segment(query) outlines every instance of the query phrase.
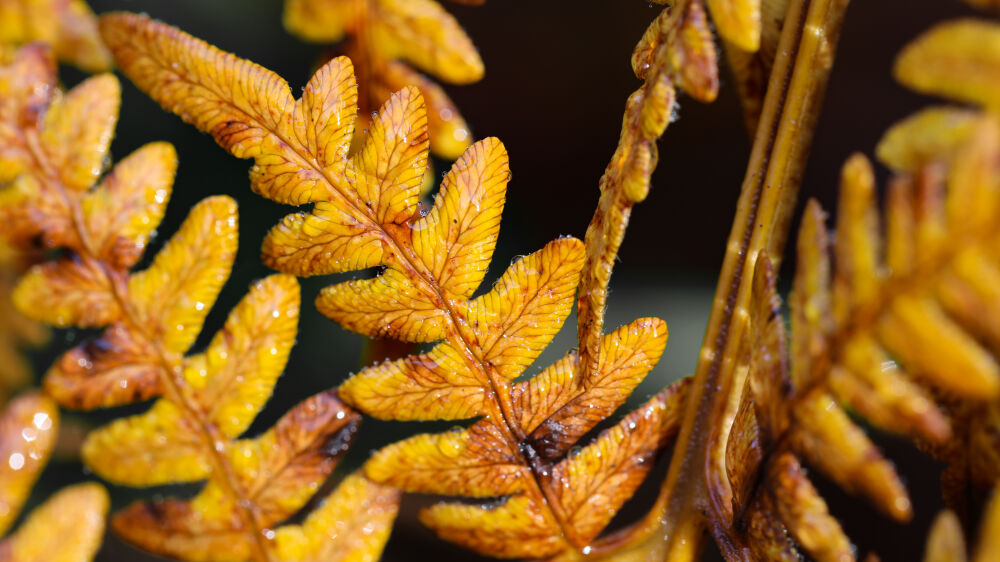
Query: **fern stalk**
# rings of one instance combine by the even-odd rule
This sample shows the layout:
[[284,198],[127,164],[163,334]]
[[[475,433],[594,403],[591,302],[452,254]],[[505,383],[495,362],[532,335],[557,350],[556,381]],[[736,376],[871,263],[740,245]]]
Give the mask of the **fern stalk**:
[[[680,561],[696,559],[703,546],[703,533],[707,520],[724,521],[720,514],[724,509],[714,483],[705,481],[706,467],[714,447],[725,447],[724,437],[729,426],[719,427],[712,421],[720,418],[741,388],[733,383],[735,362],[745,334],[754,263],[763,250],[771,256],[781,256],[787,238],[791,213],[795,204],[825,87],[833,64],[835,50],[848,0],[801,0],[790,2],[781,38],[749,164],[739,199],[737,214],[731,231],[701,354],[669,472],[656,504],[643,525],[656,540],[666,537],[667,558]],[[741,559],[744,555],[729,538],[725,528],[710,529],[728,560]]]

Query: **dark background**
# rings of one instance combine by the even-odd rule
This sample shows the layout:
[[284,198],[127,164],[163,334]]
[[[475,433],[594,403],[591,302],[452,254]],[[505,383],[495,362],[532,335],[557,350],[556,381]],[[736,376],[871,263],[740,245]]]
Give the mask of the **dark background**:
[[[628,65],[632,48],[661,7],[642,0],[558,2],[554,1],[492,0],[480,8],[447,4],[478,47],[487,67],[486,78],[475,85],[446,88],[470,124],[475,137],[497,136],[507,145],[513,173],[499,243],[488,281],[494,279],[514,256],[532,252],[559,234],[582,237],[598,197],[597,182],[616,145],[625,99],[639,84]],[[723,67],[720,98],[710,106],[681,97],[680,120],[671,125],[660,144],[660,160],[649,199],[635,209],[613,282],[608,315],[608,329],[643,315],[666,319],[672,332],[664,358],[630,400],[631,408],[670,382],[693,371],[749,150],[732,81]],[[939,19],[972,12],[952,2],[905,0],[855,0],[850,9],[804,183],[804,197],[816,197],[832,212],[840,163],[854,150],[870,154],[887,126],[929,102],[899,87],[889,76],[894,55],[904,43]],[[236,268],[207,323],[198,346],[204,346],[252,281],[270,273],[258,260],[261,238],[289,209],[252,194],[248,188],[248,162],[229,157],[211,139],[166,113],[125,80],[120,126],[111,150],[116,161],[148,141],[168,140],[178,148],[180,167],[159,244],[174,232],[193,203],[212,194],[230,194],[240,203],[240,249]],[[94,11],[126,10],[146,13],[279,73],[299,92],[323,48],[301,42],[282,29],[280,0],[91,0]],[[918,560],[930,518],[941,508],[937,493],[939,466],[917,454],[907,442],[879,435],[879,442],[896,462],[914,498],[916,520],[899,526],[875,514],[863,501],[843,494],[812,473],[862,554],[876,549],[883,560]],[[362,339],[321,316],[311,305],[317,290],[337,278],[303,279],[303,306],[298,343],[274,396],[249,433],[260,432],[300,399],[336,384],[358,368]],[[473,556],[437,540],[415,522],[415,511],[431,499],[407,497],[385,555],[385,560],[442,559],[469,560]],[[451,423],[398,424],[367,420],[343,466],[357,468],[372,449],[415,432],[445,430]],[[88,478],[77,462],[58,461],[51,464],[31,501],[38,502],[64,483]],[[115,509],[152,494],[191,494],[197,488],[183,487],[138,491],[110,485]],[[530,372],[537,371],[575,346],[573,318]],[[42,372],[56,354],[90,335],[69,330],[56,335],[52,350],[35,356]],[[145,556],[109,536],[98,560],[146,560]],[[67,414],[67,419],[90,425],[145,408],[140,406],[93,414]],[[71,86],[83,76],[68,69],[63,78]],[[634,518],[644,507],[636,504],[621,519]],[[638,496],[655,496],[656,481]]]

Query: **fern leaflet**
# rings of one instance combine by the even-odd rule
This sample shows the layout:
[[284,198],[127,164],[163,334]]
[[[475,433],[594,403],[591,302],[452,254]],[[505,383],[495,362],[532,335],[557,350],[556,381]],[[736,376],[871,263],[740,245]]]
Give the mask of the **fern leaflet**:
[[[186,356],[231,269],[237,242],[236,203],[225,197],[209,197],[194,207],[178,232],[144,271],[130,273],[164,213],[177,159],[171,145],[155,142],[126,157],[98,182],[119,111],[119,84],[111,74],[92,77],[64,95],[56,87],[53,60],[45,47],[31,45],[22,49],[12,65],[0,71],[0,90],[11,93],[0,105],[3,138],[2,167],[14,183],[1,194],[0,214],[14,239],[27,246],[40,239],[46,248],[64,250],[60,256],[29,269],[14,291],[14,300],[24,313],[57,326],[105,327],[102,336],[67,352],[45,375],[45,389],[64,406],[89,409],[159,398],[146,413],[120,419],[91,433],[83,446],[83,459],[100,477],[133,486],[208,480],[207,485],[195,499],[139,502],[115,517],[111,525],[128,540],[155,552],[193,560],[313,560],[335,547],[341,556],[379,552],[395,513],[397,493],[353,475],[324,506],[311,513],[302,525],[288,525],[271,530],[300,510],[335,467],[359,420],[330,390],[309,398],[286,414],[271,430],[255,438],[239,439],[268,399],[294,341],[299,308],[298,283],[287,274],[257,282],[204,353]],[[348,524],[371,525],[371,534],[327,541],[337,523],[330,515],[354,513]]]

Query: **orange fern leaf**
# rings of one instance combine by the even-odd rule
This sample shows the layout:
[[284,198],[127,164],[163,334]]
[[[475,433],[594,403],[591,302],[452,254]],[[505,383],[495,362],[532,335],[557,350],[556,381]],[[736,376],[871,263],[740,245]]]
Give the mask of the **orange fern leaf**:
[[[988,313],[1000,299],[995,291],[1000,275],[988,247],[998,203],[992,185],[998,172],[994,159],[1000,150],[1000,137],[992,116],[973,109],[942,107],[924,110],[892,128],[878,145],[879,158],[905,176],[891,186],[888,227],[895,238],[915,242],[887,244],[887,255],[894,270],[911,271],[920,269],[926,261],[952,260],[940,275],[938,294],[941,309],[973,338],[985,344],[985,349],[973,347],[979,353],[973,369],[960,390],[941,382],[943,387],[952,391],[939,397],[948,409],[955,437],[946,443],[921,443],[931,454],[949,463],[942,478],[946,503],[967,521],[976,507],[966,504],[991,487],[1000,476],[1000,452],[995,437],[1000,428],[1000,401],[995,397],[985,402],[966,399],[978,389],[992,390],[993,379],[982,372],[995,372],[999,330]],[[982,76],[1000,67],[1000,26],[972,19],[941,23],[911,42],[898,56],[894,70],[899,81],[914,89],[980,105],[991,114],[996,111],[998,98],[991,90],[997,80]],[[951,340],[964,335],[952,333]]]
[[[62,562],[88,562],[96,554],[104,534],[104,521],[108,506],[107,493],[100,485],[89,483],[69,487],[59,492],[30,514],[18,530],[0,542],[0,558],[17,562],[53,561]],[[0,533],[5,532],[18,516],[33,485],[52,452],[58,431],[58,410],[52,400],[36,394],[29,394],[14,400],[0,417],[0,458],[5,459],[0,468]],[[52,536],[59,536],[59,541],[51,541]]]
[[17,279],[32,262],[37,260],[37,252],[21,250],[0,237],[0,403],[5,403],[12,393],[30,382],[32,369],[21,352],[24,347],[39,347],[47,341],[49,336],[48,330],[42,324],[29,319],[17,310],[12,299],[12,292]]
[[[944,510],[936,517],[927,538],[924,562],[965,562],[969,560],[962,528],[956,515],[948,510]],[[986,562],[1000,558],[1000,502],[995,488],[985,508],[979,532],[979,539],[971,559],[975,562]]]
[[648,197],[651,177],[658,160],[656,141],[664,132],[672,117],[676,100],[675,84],[697,99],[710,102],[717,95],[718,85],[715,49],[702,3],[696,0],[663,10],[649,27],[635,48],[631,60],[633,71],[646,82],[627,100],[618,146],[600,181],[601,197],[585,236],[587,260],[584,266],[578,300],[578,335],[583,385],[595,375],[604,325],[604,313],[612,268],[623,240],[633,205]]
[[309,41],[327,43],[338,41],[346,35],[352,36],[344,51],[359,68],[359,112],[355,130],[359,132],[370,127],[369,115],[380,107],[395,92],[409,86],[418,88],[426,101],[431,150],[437,155],[452,160],[458,158],[472,141],[467,124],[442,88],[397,59],[405,60],[422,70],[449,83],[466,84],[480,80],[484,72],[483,63],[471,41],[454,18],[434,0],[285,0],[284,25],[291,32]]
[[58,430],[58,411],[53,401],[38,395],[29,394],[12,401],[3,412],[0,422],[0,457],[7,460],[0,464],[0,505],[5,506],[0,512],[0,534],[9,529],[16,519],[42,469],[47,463],[55,443]]
[[[891,184],[884,236],[880,233],[873,172],[864,157],[853,156],[844,167],[833,268],[830,263],[823,215],[815,201],[809,204],[799,237],[799,260],[791,300],[793,330],[788,365],[773,276],[766,256],[758,260],[755,285],[757,308],[751,311],[748,369],[740,410],[732,423],[727,452],[728,483],[718,479],[719,489],[731,491],[732,517],[761,521],[763,527],[750,526],[745,539],[732,532],[734,544],[746,539],[758,555],[794,555],[795,547],[781,543],[785,529],[813,558],[832,559],[850,555],[850,543],[789,452],[804,459],[847,490],[868,496],[882,511],[900,520],[910,517],[910,501],[894,470],[837,402],[841,402],[884,429],[915,437],[951,464],[944,483],[951,504],[969,484],[988,487],[997,479],[996,406],[1000,388],[1000,372],[995,355],[996,335],[982,319],[998,302],[992,282],[997,259],[993,245],[1000,194],[996,188],[1000,132],[993,121],[983,118],[960,149],[949,147],[964,120],[937,111],[923,114],[900,127],[917,132],[910,147],[904,147],[900,130],[892,132],[881,149],[899,165],[932,153],[942,160],[922,164],[913,176],[900,176]],[[770,459],[762,458],[756,443],[767,443],[776,450]],[[761,467],[765,484],[752,493],[756,467]],[[925,127],[939,127],[945,132],[934,141]],[[943,412],[935,402],[936,394],[947,407]]]
[[[320,541],[342,524],[367,526],[372,532],[360,541],[350,536],[334,542],[343,555],[374,556],[380,551],[395,513],[397,493],[355,476],[333,501],[301,524],[275,528],[300,510],[331,473],[353,435],[359,416],[341,404],[333,390],[316,395],[291,410],[271,429],[258,437],[239,439],[268,399],[295,340],[299,308],[299,284],[289,275],[277,275],[256,283],[203,354],[186,355],[232,268],[238,238],[235,202],[225,197],[207,198],[193,208],[181,228],[143,271],[130,272],[161,219],[170,193],[177,157],[168,143],[148,144],[119,163],[98,182],[117,116],[118,83],[112,75],[95,76],[63,95],[55,87],[51,60],[42,47],[29,46],[0,75],[0,89],[16,94],[2,103],[5,169],[15,176],[0,206],[15,241],[41,238],[48,248],[62,248],[62,256],[31,268],[18,284],[13,297],[23,313],[59,326],[106,327],[101,336],[66,353],[46,374],[45,389],[64,406],[91,409],[160,397],[146,413],[121,419],[91,433],[83,446],[84,461],[99,475],[113,482],[136,486],[208,480],[203,492],[190,501],[174,500],[137,504],[114,517],[113,528],[131,542],[160,553],[192,560],[305,560],[329,547]],[[351,519],[333,519],[349,512]],[[358,510],[375,505],[370,513]]]
[[89,72],[107,71],[111,65],[111,57],[101,41],[97,31],[96,18],[84,0],[0,0],[0,48],[8,48],[34,41],[40,41],[51,45],[58,58]]
[[[405,420],[482,418],[468,429],[436,435],[420,435],[382,449],[366,466],[368,477],[411,491],[503,499],[487,507],[446,503],[423,511],[422,520],[444,537],[485,553],[503,556],[548,556],[575,550],[584,552],[652,466],[649,460],[675,432],[677,405],[687,393],[684,383],[668,389],[576,454],[565,456],[571,445],[619,406],[658,359],[668,336],[662,320],[641,319],[604,338],[597,371],[588,385],[579,384],[577,357],[573,353],[531,381],[513,382],[539,355],[569,314],[584,258],[583,244],[572,238],[561,238],[513,264],[488,293],[473,299],[494,249],[509,173],[505,148],[494,138],[471,145],[447,174],[431,211],[417,216],[417,193],[427,155],[427,121],[421,93],[411,87],[392,95],[375,119],[361,151],[350,157],[344,141],[349,135],[354,104],[350,62],[336,58],[315,73],[300,100],[293,101],[284,82],[268,70],[220,51],[169,26],[136,15],[118,14],[102,18],[102,31],[122,69],[153,98],[212,136],[232,154],[257,160],[251,175],[255,191],[285,203],[315,202],[312,212],[289,216],[264,241],[265,261],[282,271],[312,275],[381,266],[385,269],[374,278],[343,283],[322,290],[317,308],[346,327],[365,335],[439,344],[426,353],[367,368],[342,384],[340,395],[374,417]],[[569,485],[592,491],[589,497],[564,491]],[[603,509],[590,512],[587,501],[598,501]]]

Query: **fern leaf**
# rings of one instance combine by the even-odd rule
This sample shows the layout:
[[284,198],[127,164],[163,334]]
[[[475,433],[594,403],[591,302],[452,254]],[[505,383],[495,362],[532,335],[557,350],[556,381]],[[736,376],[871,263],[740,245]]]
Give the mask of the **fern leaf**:
[[[569,447],[621,404],[661,355],[667,334],[662,321],[642,319],[605,338],[608,346],[598,363],[601,369],[589,386],[580,386],[574,354],[534,381],[513,382],[538,356],[568,316],[584,259],[584,247],[577,239],[561,238],[513,264],[489,292],[471,300],[492,255],[509,175],[506,151],[498,140],[487,139],[472,145],[447,174],[434,206],[425,216],[417,216],[417,191],[427,152],[425,107],[420,94],[412,87],[392,95],[376,118],[362,149],[352,157],[344,150],[333,160],[293,134],[296,111],[270,115],[271,121],[231,111],[237,105],[297,108],[308,99],[291,102],[273,74],[159,23],[139,16],[120,14],[103,17],[101,27],[123,70],[162,104],[209,133],[236,156],[255,157],[254,185],[276,185],[274,173],[263,163],[282,161],[283,175],[322,179],[308,188],[317,197],[313,212],[287,218],[265,241],[265,260],[283,270],[309,274],[384,266],[379,276],[327,287],[317,298],[317,308],[344,326],[365,335],[438,343],[427,353],[369,367],[346,381],[339,391],[346,400],[378,418],[409,420],[481,418],[471,428],[438,435],[419,435],[381,450],[366,466],[371,479],[409,491],[501,499],[486,508],[448,503],[427,509],[420,518],[442,536],[486,554],[547,556],[585,549],[651,468],[653,456],[677,429],[677,406],[686,394],[686,384],[670,388],[573,458],[564,455]],[[567,481],[581,478],[602,505],[601,516],[587,516],[578,496],[559,493]],[[350,66],[346,59],[334,59],[310,80],[316,91],[328,91],[327,78]],[[339,110],[312,125],[331,132],[350,126]],[[200,102],[176,96],[176,77],[199,92]],[[228,131],[254,129],[253,142],[230,143]],[[353,91],[343,90],[341,101],[325,98],[338,109],[353,102]],[[295,187],[290,184],[272,198],[289,203]],[[629,462],[613,463],[588,462],[606,453]],[[216,86],[219,69],[238,69]],[[539,449],[530,434],[540,428],[538,441],[546,450]],[[235,92],[261,92],[236,100]],[[249,86],[267,82],[271,90]],[[178,53],[177,66],[167,54]],[[224,113],[225,127],[215,126]],[[364,250],[346,250],[353,243]]]
[[[98,484],[89,483],[72,486],[61,490],[32,512],[16,531],[0,542],[0,558],[17,562],[51,561],[64,562],[86,562],[94,558],[104,534],[104,521],[109,501],[106,491]],[[4,533],[17,518],[36,480],[48,461],[54,447],[58,432],[59,417],[57,407],[49,398],[36,394],[26,394],[12,401],[0,416],[0,454],[6,462],[0,464],[0,532]],[[52,533],[59,537],[60,541],[51,541]]]
[[52,401],[39,395],[29,394],[12,401],[7,407],[0,418],[0,455],[8,461],[0,464],[0,503],[6,508],[0,511],[0,533],[5,532],[15,521],[42,469],[46,464],[55,444],[58,428],[58,410]]
[[[747,445],[735,436],[747,431],[806,460],[845,489],[868,496],[882,511],[898,519],[909,518],[910,502],[892,467],[848,416],[837,399],[881,427],[921,439],[952,464],[948,471],[970,474],[977,486],[988,486],[996,479],[995,446],[976,439],[991,432],[1000,376],[994,355],[982,343],[996,344],[977,319],[997,303],[992,292],[977,292],[996,260],[991,248],[997,208],[995,156],[1000,152],[1000,132],[990,120],[979,120],[970,132],[956,134],[954,113],[923,113],[889,134],[881,150],[901,164],[921,161],[917,176],[897,178],[890,193],[885,236],[880,231],[872,170],[864,157],[854,156],[844,166],[833,269],[829,263],[823,215],[816,203],[810,203],[800,232],[798,268],[792,297],[792,369],[772,359],[786,355],[780,337],[767,335],[781,329],[773,278],[766,257],[759,259],[755,284],[757,308],[750,315],[752,342],[744,404],[755,404],[755,414],[734,423],[729,443],[729,459],[748,458]],[[771,461],[755,459],[753,465],[771,464],[764,471],[766,485],[755,494],[772,494],[771,502],[747,504],[745,488],[754,478],[734,466],[729,475],[735,514],[779,521],[814,558],[826,558],[844,551],[846,538],[829,523],[825,539],[817,541],[809,520],[795,515],[796,495],[781,492],[781,471]],[[780,539],[770,535],[748,536],[755,548],[776,547]],[[912,145],[906,145],[900,131],[914,130]],[[936,405],[935,394],[947,402],[948,416]],[[954,487],[969,484],[951,481],[949,498],[958,496]],[[783,403],[774,392],[790,387]],[[821,514],[826,510],[818,496],[813,500]],[[774,411],[775,404],[787,404],[785,411]],[[921,160],[934,154],[930,168]],[[949,440],[953,429],[959,432],[958,439]],[[932,141],[934,130],[945,133]],[[887,248],[884,262],[879,248]],[[956,148],[960,136],[967,140]]]
[[911,88],[922,93],[935,94],[962,101],[970,102],[995,111],[1000,105],[1000,98],[995,91],[997,62],[1000,58],[1000,29],[993,23],[972,19],[964,19],[939,24],[908,45],[898,56],[894,68],[894,73],[897,78]]
[[[16,150],[3,154],[10,169],[19,171],[15,181],[32,185],[32,191],[17,191],[0,213],[29,212],[15,224],[14,240],[30,240],[54,222],[64,226],[58,237],[42,238],[65,256],[32,267],[17,286],[13,296],[25,314],[63,326],[106,327],[99,337],[67,352],[46,374],[45,389],[65,406],[88,409],[158,398],[145,413],[123,418],[90,433],[83,446],[83,459],[94,472],[110,481],[134,486],[207,481],[201,493],[193,499],[140,502],[115,516],[112,527],[127,540],[159,553],[191,560],[273,560],[287,550],[290,560],[305,560],[311,548],[344,524],[372,529],[372,536],[361,541],[345,537],[336,548],[346,556],[376,556],[389,532],[399,494],[353,477],[343,505],[333,505],[306,525],[285,526],[300,546],[278,545],[275,529],[300,510],[330,475],[353,435],[360,417],[341,403],[333,390],[316,395],[291,410],[275,426],[260,436],[239,439],[268,400],[296,337],[299,307],[299,284],[289,275],[276,275],[256,283],[203,353],[187,355],[232,267],[238,241],[236,203],[227,197],[209,197],[194,207],[181,227],[143,271],[130,272],[162,217],[171,189],[177,159],[170,144],[154,143],[127,157],[98,183],[100,171],[87,165],[104,159],[117,115],[118,84],[110,74],[91,78],[63,96],[55,86],[44,48],[24,48],[12,68],[0,72],[0,84],[9,92],[49,92],[39,107],[27,108],[22,100],[11,100],[1,129]],[[47,209],[45,199],[59,197],[64,206]],[[380,506],[370,515],[354,509],[367,504]],[[331,520],[331,514],[350,514],[350,519]],[[41,78],[33,86],[20,81]]]
[[[68,487],[58,492],[39,507],[34,510],[16,532],[0,543],[0,557],[17,562],[87,562],[94,559],[104,535],[105,517],[109,503],[107,492],[99,484],[87,483]],[[59,537],[59,541],[52,541],[53,537]]]
[[718,91],[716,54],[703,4],[695,0],[664,9],[649,27],[633,51],[631,62],[634,73],[646,82],[627,100],[618,146],[600,181],[601,196],[585,238],[587,252],[577,304],[582,384],[586,385],[597,371],[604,326],[604,315],[611,272],[628,224],[632,206],[648,197],[651,176],[657,164],[656,141],[664,132],[672,117],[676,97],[675,83],[701,101],[713,101]]
[[760,36],[758,49],[746,50],[729,41],[723,41],[724,51],[735,81],[743,109],[745,126],[749,135],[753,137],[757,129],[763,107],[764,96],[775,60],[789,2],[788,0],[760,0]]
[[12,393],[30,382],[32,370],[22,352],[23,348],[37,347],[42,345],[48,340],[49,334],[45,326],[28,318],[15,308],[11,294],[18,278],[36,258],[37,252],[19,249],[0,236],[0,403],[6,403]]
[[[287,525],[277,529],[275,539],[278,559],[297,562],[354,561],[359,553],[378,553],[387,539],[398,509],[399,495],[396,490],[376,484],[361,475],[350,475],[342,481],[333,494],[311,513],[300,526]],[[356,516],[360,513],[366,514],[363,519]],[[331,533],[330,529],[336,529],[336,533]]]
[[[969,559],[961,525],[956,515],[951,510],[944,510],[936,517],[927,538],[924,562],[965,562]],[[994,489],[984,511],[979,531],[979,539],[976,545],[971,560],[975,562],[985,562],[996,559],[1000,554],[1000,542],[997,537],[1000,532],[1000,502]]]
[[[1000,147],[1000,137],[990,117],[973,110],[945,107],[926,110],[893,127],[878,145],[879,157],[908,176],[891,185],[888,218],[888,232],[901,242],[887,244],[887,259],[895,271],[919,274],[930,263],[946,263],[938,275],[937,303],[921,302],[927,315],[941,311],[958,330],[950,330],[952,339],[963,336],[976,342],[965,346],[965,358],[976,358],[980,377],[963,377],[957,397],[955,384],[937,383],[950,391],[939,397],[948,409],[955,438],[946,443],[922,443],[923,449],[949,463],[941,479],[946,503],[966,521],[977,506],[967,504],[997,480],[1000,455],[994,437],[1000,424],[1000,403],[995,397],[987,401],[960,399],[962,395],[992,390],[992,381],[985,382],[981,371],[995,367],[999,331],[990,317],[998,297],[995,288],[1000,276],[988,242],[999,204],[993,186],[997,172],[994,160]],[[997,25],[970,19],[942,23],[911,42],[898,56],[895,67],[896,77],[913,89],[980,104],[990,111],[995,110],[990,84],[996,82],[992,72],[1000,67],[1000,59],[991,45],[998,35]],[[944,66],[946,59],[956,66],[950,70]],[[915,252],[918,246],[927,250],[927,255]]]
[[400,61],[404,60],[423,71],[452,84],[466,84],[480,80],[484,73],[483,63],[474,45],[455,19],[434,0],[377,0],[360,4],[342,0],[286,0],[284,10],[284,25],[289,31],[308,41],[323,43],[339,41],[346,35],[351,36],[344,50],[360,68],[357,131],[372,128],[368,116],[389,99],[391,93],[412,86],[419,89],[426,101],[431,150],[435,155],[452,160],[458,158],[472,141],[468,126],[442,88]]
[[111,66],[111,57],[101,41],[97,30],[96,19],[85,0],[2,0],[0,4],[0,47],[10,48],[38,40],[51,45],[58,58],[89,72],[97,72],[109,70]]
[[927,537],[927,543],[924,556],[924,562],[963,562],[967,561],[965,541],[960,522],[954,512],[946,510],[938,514],[933,523]]

